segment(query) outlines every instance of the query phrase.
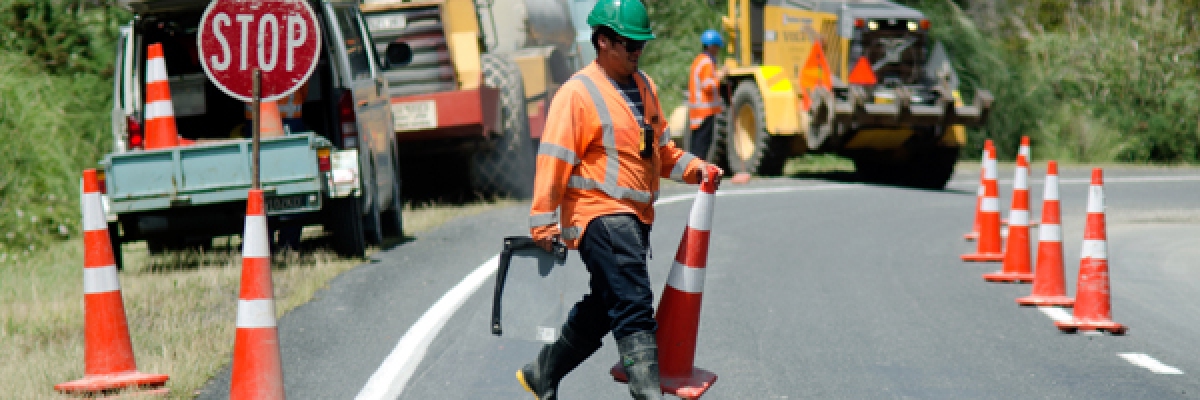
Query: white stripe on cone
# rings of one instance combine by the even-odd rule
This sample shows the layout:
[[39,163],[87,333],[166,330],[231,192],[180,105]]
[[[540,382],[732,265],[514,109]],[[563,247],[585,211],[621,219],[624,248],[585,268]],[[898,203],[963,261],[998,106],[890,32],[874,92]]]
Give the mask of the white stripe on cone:
[[695,268],[684,265],[676,261],[672,267],[669,274],[667,284],[671,287],[683,292],[690,293],[702,293],[704,285],[706,268]]
[[117,270],[115,266],[106,266],[104,267],[94,267],[84,268],[84,290],[85,294],[94,294],[115,292],[120,290],[118,275]]
[[1029,224],[1029,211],[1025,210],[1010,210],[1009,218],[1009,222],[1010,226],[1025,226]]
[[276,327],[274,299],[258,299],[256,300],[239,300],[237,314],[237,328],[272,328]]
[[981,203],[981,211],[990,211],[999,212],[999,200],[995,197],[984,197]]
[[107,223],[104,217],[102,202],[99,193],[85,193],[83,204],[83,227],[84,231],[98,231],[107,229]]
[[1044,200],[1060,200],[1059,196],[1058,187],[1059,183],[1057,175],[1047,175],[1045,179],[1044,186],[1043,196]]
[[155,57],[147,60],[146,84],[160,81],[167,81],[167,78],[165,62],[163,58]]
[[1015,173],[1015,177],[1014,181],[1013,186],[1015,190],[1028,190],[1028,169],[1024,167],[1018,167]]
[[1099,240],[1085,239],[1083,242],[1081,254],[1081,258],[1087,258],[1101,260],[1107,260],[1107,246],[1105,240]]
[[696,196],[689,218],[688,227],[694,230],[703,231],[711,231],[712,220],[714,207],[714,195],[707,193],[701,192]]
[[997,179],[997,160],[993,157],[988,157],[984,164],[985,166],[985,179],[989,179],[993,180]]
[[146,103],[144,111],[144,118],[148,121],[156,118],[173,117],[173,104],[169,98],[164,100],[159,100]]
[[261,215],[247,215],[245,221],[245,228],[243,240],[243,257],[251,257],[266,258],[270,256],[269,247],[267,241],[268,235],[266,217]]
[[1061,226],[1056,224],[1043,224],[1038,228],[1039,232],[1039,241],[1046,242],[1061,242],[1062,240]]
[[1104,202],[1103,187],[1098,185],[1091,185],[1089,191],[1089,196],[1087,206],[1087,213],[1104,213]]

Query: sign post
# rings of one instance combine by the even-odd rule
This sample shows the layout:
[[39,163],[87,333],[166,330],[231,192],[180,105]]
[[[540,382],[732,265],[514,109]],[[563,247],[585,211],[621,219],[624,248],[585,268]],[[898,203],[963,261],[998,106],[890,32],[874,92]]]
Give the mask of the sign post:
[[320,54],[321,34],[316,15],[306,0],[212,0],[203,14],[198,27],[197,44],[201,65],[207,77],[221,90],[229,96],[252,105],[253,167],[253,188],[259,189],[259,106],[261,101],[275,101],[291,94],[307,81],[315,69]]

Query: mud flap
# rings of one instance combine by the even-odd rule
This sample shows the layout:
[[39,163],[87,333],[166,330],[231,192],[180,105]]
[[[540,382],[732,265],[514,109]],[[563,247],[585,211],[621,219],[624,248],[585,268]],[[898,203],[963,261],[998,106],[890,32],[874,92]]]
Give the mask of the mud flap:
[[[550,253],[539,248],[530,237],[505,237],[503,250],[500,256],[493,302],[491,329],[492,335],[527,341],[552,342],[558,337],[560,329],[574,300],[568,300],[568,289],[587,285],[587,272],[581,262],[567,262],[567,247],[561,243],[555,243],[554,252]],[[503,322],[501,316],[508,316]]]

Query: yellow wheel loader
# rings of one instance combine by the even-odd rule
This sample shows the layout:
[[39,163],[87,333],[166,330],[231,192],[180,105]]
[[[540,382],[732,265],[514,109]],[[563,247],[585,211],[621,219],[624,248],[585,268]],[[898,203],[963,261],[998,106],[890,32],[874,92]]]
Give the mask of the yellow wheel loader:
[[[726,111],[718,115],[712,150],[705,156],[722,164],[732,173],[746,173],[767,176],[781,175],[786,159],[810,152],[834,153],[853,159],[859,174],[866,179],[929,188],[942,188],[951,177],[960,147],[965,143],[964,127],[984,124],[993,99],[989,91],[976,88],[973,102],[967,105],[959,94],[957,78],[944,47],[927,36],[931,23],[920,11],[883,0],[731,0],[722,26],[726,32],[729,74],[720,84]],[[672,131],[688,134],[686,125],[672,127]]]

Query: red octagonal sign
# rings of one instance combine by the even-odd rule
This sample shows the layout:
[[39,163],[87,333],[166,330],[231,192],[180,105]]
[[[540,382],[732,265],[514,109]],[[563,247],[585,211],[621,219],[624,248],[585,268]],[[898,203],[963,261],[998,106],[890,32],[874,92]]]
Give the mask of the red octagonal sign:
[[261,97],[263,101],[278,100],[294,91],[309,78],[317,63],[321,46],[319,26],[315,14],[306,0],[214,0],[207,7],[201,19],[197,37],[200,60],[205,73],[214,84],[227,94],[244,102],[252,101],[253,68],[260,68],[262,72]]

